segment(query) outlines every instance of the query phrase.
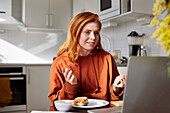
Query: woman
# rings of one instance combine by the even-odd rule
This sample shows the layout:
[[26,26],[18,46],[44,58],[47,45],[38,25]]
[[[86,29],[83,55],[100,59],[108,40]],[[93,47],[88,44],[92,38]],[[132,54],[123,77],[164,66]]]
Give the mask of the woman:
[[119,75],[114,59],[112,55],[102,49],[100,33],[101,28],[102,24],[99,20],[99,16],[90,12],[84,12],[75,16],[71,21],[69,25],[67,39],[61,47],[58,52],[57,57],[54,61],[51,68],[50,77],[50,88],[48,96],[53,106],[55,100],[69,99],[73,99],[76,97],[81,96],[85,96],[89,98],[95,98],[109,101],[114,100],[120,100],[122,96],[126,75]]

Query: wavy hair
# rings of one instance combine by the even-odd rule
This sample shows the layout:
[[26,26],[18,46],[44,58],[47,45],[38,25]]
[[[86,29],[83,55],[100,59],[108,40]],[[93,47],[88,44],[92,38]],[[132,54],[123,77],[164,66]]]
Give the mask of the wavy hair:
[[[89,12],[83,12],[78,14],[70,21],[68,29],[67,38],[66,40],[60,48],[57,54],[57,56],[60,56],[62,53],[67,52],[68,52],[68,56],[71,61],[74,62],[78,59],[80,52],[80,46],[78,42],[78,39],[83,28],[87,23],[92,22],[97,22],[99,26],[99,32],[101,29],[102,25],[100,21],[99,20],[99,16],[96,14]],[[99,37],[99,39],[98,43],[95,48],[102,49],[101,41],[101,37]]]

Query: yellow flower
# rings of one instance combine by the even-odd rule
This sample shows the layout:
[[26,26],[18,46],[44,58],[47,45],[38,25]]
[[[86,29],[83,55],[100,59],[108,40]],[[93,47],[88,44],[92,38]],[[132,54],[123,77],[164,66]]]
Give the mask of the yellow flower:
[[[163,50],[169,54],[169,58],[170,56],[170,1],[168,0],[156,0],[155,4],[154,5],[152,11],[153,9],[153,13],[154,17],[150,23],[150,27],[152,27],[156,26],[156,30],[152,35],[150,38],[152,39],[157,37],[157,44],[163,45]],[[163,9],[167,10],[168,14],[166,16],[163,20],[159,20],[157,19],[160,14],[160,13]],[[169,3],[166,3],[167,2]]]
[[167,5],[167,8],[170,9],[170,1]]

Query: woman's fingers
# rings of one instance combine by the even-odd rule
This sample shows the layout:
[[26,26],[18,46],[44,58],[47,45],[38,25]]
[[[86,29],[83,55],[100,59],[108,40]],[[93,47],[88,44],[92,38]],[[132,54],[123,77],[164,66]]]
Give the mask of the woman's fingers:
[[117,76],[114,82],[114,85],[117,87],[124,87],[125,83],[126,75],[121,75]]
[[63,73],[66,80],[68,82],[71,84],[78,84],[78,82],[77,78],[74,74],[70,68],[66,68],[64,72],[64,69],[62,67],[62,73]]
[[67,79],[70,80],[73,75],[72,72],[72,70],[69,70],[67,75]]
[[70,81],[73,82],[75,77],[73,76],[75,75],[71,76]]
[[69,78],[71,73],[70,74],[70,70],[71,69],[67,68],[64,70],[62,67],[62,73],[63,73],[66,80]]
[[66,68],[65,71],[63,67],[62,69],[62,73],[63,73],[65,78],[67,78],[69,72],[69,68]]
[[123,75],[120,75],[115,78],[113,87],[114,93],[115,91],[118,95],[120,92],[124,87],[126,79],[127,74]]

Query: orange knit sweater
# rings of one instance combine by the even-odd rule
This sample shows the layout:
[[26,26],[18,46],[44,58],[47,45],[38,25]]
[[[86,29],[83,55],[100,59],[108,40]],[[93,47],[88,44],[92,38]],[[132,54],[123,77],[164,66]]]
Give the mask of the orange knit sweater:
[[[55,100],[68,99],[73,99],[76,97],[81,96],[85,96],[89,98],[93,98],[106,100],[108,101],[115,100],[119,100],[123,93],[119,95],[115,95],[113,91],[113,84],[114,80],[119,74],[114,59],[111,54],[103,50],[99,50],[95,49],[97,50],[93,50],[93,52],[87,56],[80,56],[77,61],[76,64],[71,62],[67,56],[66,52],[61,55],[55,59],[52,65],[50,75],[50,88],[49,92],[48,97],[54,107],[54,102]],[[79,83],[78,85],[72,85],[65,81],[65,79],[62,73],[62,68],[71,68],[73,72],[78,79]]]

